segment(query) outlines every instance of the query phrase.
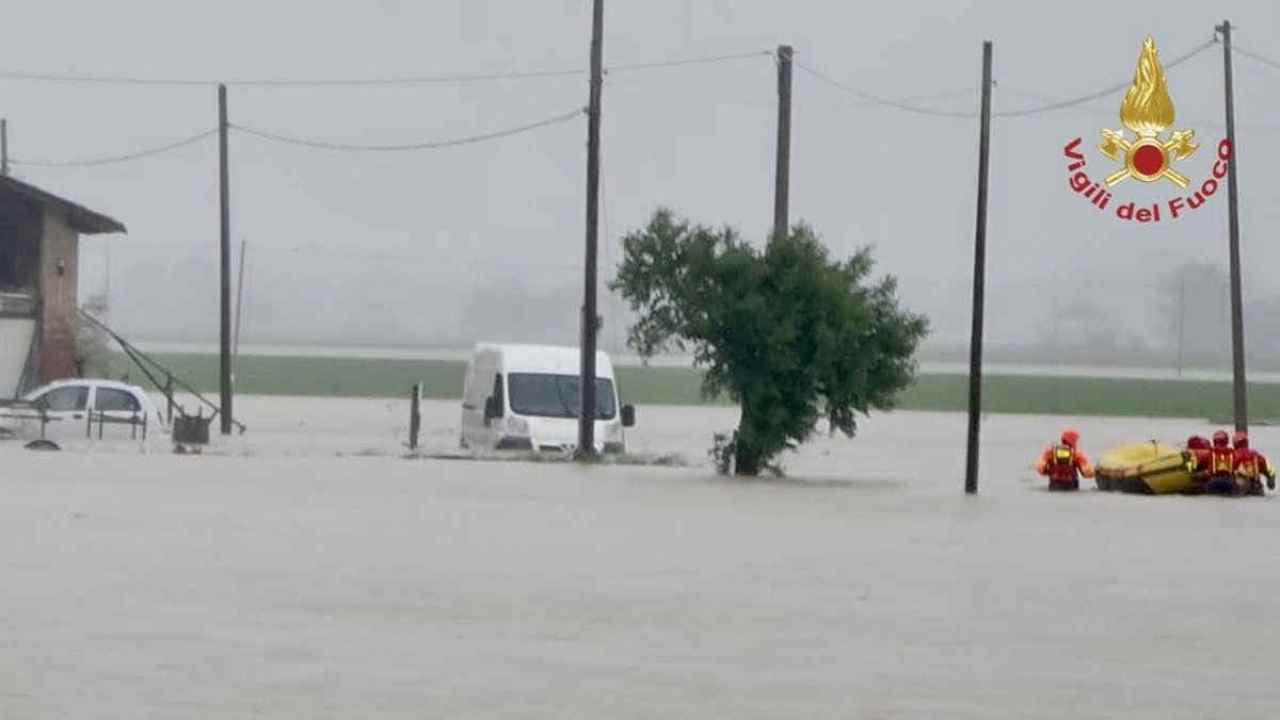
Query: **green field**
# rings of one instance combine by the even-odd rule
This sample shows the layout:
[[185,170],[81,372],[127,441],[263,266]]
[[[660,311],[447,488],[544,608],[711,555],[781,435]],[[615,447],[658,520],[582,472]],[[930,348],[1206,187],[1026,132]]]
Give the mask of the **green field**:
[[[993,375],[983,378],[983,410],[996,413],[1229,418],[1231,411],[1231,385],[1227,382]],[[428,398],[460,398],[465,364],[459,361],[267,356],[241,356],[236,367],[236,392],[247,394],[349,397],[404,397],[415,382],[425,382]],[[618,367],[616,375],[625,401],[641,405],[691,405],[724,402],[723,398],[706,401],[700,395],[701,372],[695,369],[662,367]],[[903,410],[963,411],[967,406],[967,376],[946,374],[924,374],[900,398]],[[217,391],[217,355],[161,354],[154,357],[204,393]],[[1250,384],[1250,414],[1257,419],[1280,418],[1280,384]],[[135,381],[144,380],[136,368],[130,368],[122,355],[114,358],[114,377],[127,373]]]

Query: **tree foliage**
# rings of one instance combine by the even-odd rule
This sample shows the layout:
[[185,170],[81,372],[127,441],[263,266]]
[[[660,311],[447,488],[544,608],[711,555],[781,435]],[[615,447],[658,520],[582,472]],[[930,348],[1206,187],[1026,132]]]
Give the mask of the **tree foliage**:
[[[111,360],[110,339],[102,329],[95,325],[80,320],[77,327],[74,360],[78,376],[83,377],[107,377],[110,371]],[[82,309],[97,318],[104,318],[107,310],[107,300],[104,294],[94,294],[82,305]]]
[[799,224],[785,236],[772,238],[760,252],[729,228],[714,229],[679,219],[668,209],[657,210],[647,226],[624,238],[624,259],[612,287],[628,301],[639,317],[629,332],[628,344],[644,357],[671,350],[693,353],[696,364],[706,368],[702,390],[705,395],[728,394],[743,410],[733,447],[736,473],[754,476],[781,451],[807,440],[821,417],[850,437],[856,432],[856,414],[893,407],[896,395],[911,382],[915,371],[914,350],[927,331],[927,319],[899,308],[894,277],[869,282],[873,264],[869,249],[863,249],[847,260],[834,261],[811,228]]

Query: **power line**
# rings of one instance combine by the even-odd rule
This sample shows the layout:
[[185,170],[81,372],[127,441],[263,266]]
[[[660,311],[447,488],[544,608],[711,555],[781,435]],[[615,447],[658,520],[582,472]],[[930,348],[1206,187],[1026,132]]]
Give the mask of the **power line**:
[[0,79],[9,80],[77,84],[139,85],[148,86],[208,86],[217,85],[217,81],[172,79],[159,79],[117,76],[104,76],[40,73],[17,71],[0,71]]
[[[1043,102],[1059,102],[1056,98],[1033,91],[1002,85],[1002,92],[1025,97],[1031,100]],[[1106,110],[1094,106],[1070,107],[1075,112],[1108,118],[1114,121],[1118,119],[1118,109]],[[1200,118],[1187,119],[1183,117],[1178,124],[1198,128],[1206,128],[1221,129],[1226,126],[1220,121],[1208,120]],[[1280,124],[1268,123],[1237,123],[1237,129],[1270,133],[1280,132]]]
[[1280,70],[1280,61],[1273,60],[1265,56],[1245,49],[1233,43],[1232,46],[1232,51],[1238,54],[1275,69]]
[[[923,107],[910,99],[900,100],[883,97],[840,82],[803,63],[795,63],[804,71],[824,82],[872,104],[890,107],[920,115],[969,119],[978,117],[978,113],[973,111],[952,111]],[[1025,117],[1073,107],[1098,99],[1130,87],[1132,80],[1128,80],[1082,95],[1022,109],[993,112],[993,117]],[[1201,44],[1165,63],[1164,67],[1168,69],[1178,66],[1205,51],[1217,43],[1215,38]]]
[[[0,80],[29,81],[74,84],[90,84],[185,87],[210,87],[222,84],[235,87],[265,87],[272,88],[295,87],[354,87],[453,84],[578,76],[587,74],[586,68],[564,68],[479,73],[469,72],[371,78],[331,79],[246,78],[223,81],[211,79],[175,78],[152,78],[126,76],[44,73],[0,70]],[[752,57],[771,55],[771,51],[754,51],[733,54],[618,64],[607,67],[606,71],[619,73],[702,64],[720,63]]]
[[604,67],[606,74],[613,73],[622,73],[643,70],[678,67],[693,65],[718,63],[751,58],[770,57],[774,55],[774,50],[759,50],[750,52],[663,61],[613,65]]
[[270,88],[293,87],[357,87],[452,84],[566,77],[584,74],[582,69],[569,69],[551,70],[542,70],[498,72],[488,73],[464,73],[433,75],[353,79],[241,79],[224,82],[229,87],[266,87]]
[[[1128,88],[1132,85],[1132,80],[1127,80],[1094,92],[1038,106],[1018,110],[995,112],[992,116],[1003,117],[1024,117],[1067,108],[1089,102]],[[1165,69],[1171,69],[1197,56],[1217,43],[1216,39],[1212,39],[1199,45],[1167,62],[1163,63]]]
[[0,71],[0,79],[73,84],[89,84],[188,87],[213,87],[221,84],[244,87],[305,87],[344,86],[348,87],[459,83],[570,76],[583,74],[584,70],[576,69],[490,73],[470,73],[359,79],[239,79],[222,82],[208,79],[148,78],[128,76],[113,76],[35,73],[15,71]]
[[366,145],[338,143],[290,136],[231,123],[230,127],[247,134],[282,143],[318,149],[334,151],[356,151],[381,152],[427,150],[471,144],[502,138],[569,121],[584,114],[584,110],[579,108],[572,111],[533,123],[488,133],[454,139],[401,144]]
[[219,130],[215,128],[172,143],[127,154],[87,159],[48,161],[21,160],[16,158],[9,160],[12,164],[21,166],[50,168],[57,167],[92,167],[126,162],[164,153],[190,145],[217,134]]
[[872,104],[890,107],[917,114],[940,117],[969,118],[977,117],[977,113],[965,111],[951,111],[934,109],[920,106],[905,101],[890,99],[867,92],[838,81],[802,62],[794,62],[795,66],[819,80],[833,87],[855,96],[864,101]]

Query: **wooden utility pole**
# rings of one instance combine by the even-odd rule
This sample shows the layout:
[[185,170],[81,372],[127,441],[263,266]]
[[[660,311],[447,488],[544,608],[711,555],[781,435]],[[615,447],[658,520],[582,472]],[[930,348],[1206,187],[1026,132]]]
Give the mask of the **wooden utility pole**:
[[792,73],[793,47],[786,45],[780,45],[777,50],[778,119],[777,128],[778,134],[776,151],[775,198],[773,237],[784,237],[789,229],[789,189],[792,103]]
[[982,354],[985,279],[985,255],[988,188],[989,146],[991,109],[990,103],[992,66],[992,41],[984,41],[983,54],[978,184],[976,217],[973,301],[970,358],[967,459],[965,481],[965,493],[974,494],[978,491],[979,441],[981,410]]
[[603,0],[593,0],[593,19],[590,55],[590,88],[589,92],[586,233],[584,272],[584,300],[582,308],[581,339],[580,407],[577,457],[586,461],[595,457],[594,426],[596,415],[596,351],[598,327],[597,302],[597,256],[599,212],[600,136],[603,79],[602,53],[603,33]]
[[9,171],[8,143],[7,134],[7,119],[0,118],[0,176],[9,176]]
[[231,354],[230,224],[228,149],[228,121],[226,87],[220,83],[218,90],[219,122],[219,151],[220,236],[220,411],[221,431],[223,435],[230,435],[232,430],[233,411],[232,407]]
[[1236,431],[1247,431],[1248,425],[1242,293],[1238,209],[1237,179],[1239,171],[1239,151],[1236,143],[1234,121],[1233,80],[1231,45],[1231,23],[1225,19],[1223,24],[1215,28],[1222,34],[1224,58],[1224,77],[1226,128],[1227,138],[1231,151],[1231,167],[1228,175],[1229,255],[1231,291],[1231,316],[1233,371],[1234,423]]

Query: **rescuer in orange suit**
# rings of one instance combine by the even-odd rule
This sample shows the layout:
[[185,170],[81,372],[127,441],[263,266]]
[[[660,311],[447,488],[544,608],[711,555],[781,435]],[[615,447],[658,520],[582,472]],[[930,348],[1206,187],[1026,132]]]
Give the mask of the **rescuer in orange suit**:
[[1086,455],[1078,449],[1079,433],[1071,429],[1067,429],[1062,434],[1060,443],[1046,448],[1035,465],[1036,473],[1049,477],[1049,490],[1079,490],[1079,476],[1090,478],[1094,477],[1094,469]]
[[1210,452],[1209,477],[1205,487],[1205,492],[1222,495],[1237,495],[1237,485],[1235,479],[1235,451],[1231,448],[1227,432],[1220,430],[1213,433],[1212,444]]
[[1188,467],[1191,472],[1194,492],[1203,492],[1211,475],[1212,459],[1212,454],[1209,441],[1201,436],[1195,435],[1188,438],[1186,454],[1190,457]]
[[1275,490],[1275,471],[1263,455],[1250,448],[1247,433],[1238,430],[1233,436],[1234,454],[1234,472],[1237,482],[1238,493],[1249,495],[1264,495],[1261,479],[1264,475],[1267,479],[1267,489]]

